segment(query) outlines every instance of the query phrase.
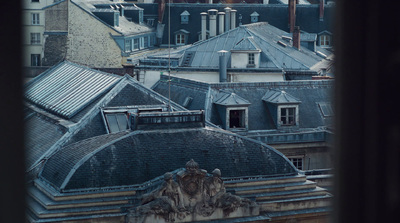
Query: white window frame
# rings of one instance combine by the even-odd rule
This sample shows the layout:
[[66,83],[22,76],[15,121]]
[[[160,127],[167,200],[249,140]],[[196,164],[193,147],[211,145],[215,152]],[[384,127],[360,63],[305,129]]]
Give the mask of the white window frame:
[[139,40],[139,49],[143,49],[144,47],[144,37],[140,37]]
[[320,47],[326,48],[331,47],[331,36],[326,34],[321,35],[319,37]]
[[255,66],[255,53],[248,53],[248,65],[251,66]]
[[31,13],[31,24],[34,25],[40,25],[40,13]]
[[127,39],[126,41],[125,39],[125,52],[131,52],[132,48],[132,40],[131,39]]
[[140,42],[139,38],[135,38],[133,39],[132,40],[132,51],[135,51],[140,49],[139,46],[139,42]]
[[182,33],[179,33],[175,35],[175,44],[178,45],[185,45],[186,41],[186,35]]
[[31,45],[40,45],[41,43],[40,33],[30,33],[30,41]]
[[[282,127],[289,126],[287,127],[294,126],[298,126],[299,120],[299,112],[298,105],[281,105],[279,106],[278,107],[278,115],[277,113],[278,121],[278,126],[284,126]],[[282,119],[282,109],[294,109],[294,115],[293,113],[294,123],[283,123],[281,119]],[[289,117],[288,113],[286,116],[287,117],[286,119],[288,122]]]
[[[35,67],[36,66],[41,66],[41,55],[39,54],[31,54],[31,66]],[[35,58],[35,62],[34,60]]]
[[[297,157],[288,157],[289,161],[292,162],[295,167],[300,170],[304,170],[304,157],[300,157],[296,156]],[[299,164],[300,162],[300,166]]]
[[[227,107],[226,112],[226,123],[225,125],[227,130],[248,130],[248,108],[246,107]],[[239,120],[242,124],[244,126],[236,128],[230,126],[230,112],[234,110],[235,110],[243,112],[241,117],[239,118],[242,120]]]

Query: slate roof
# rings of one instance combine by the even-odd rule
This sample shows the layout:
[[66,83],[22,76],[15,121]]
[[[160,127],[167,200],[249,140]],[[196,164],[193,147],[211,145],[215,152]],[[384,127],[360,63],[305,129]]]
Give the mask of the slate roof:
[[[26,84],[27,88],[33,90],[26,93],[25,101],[27,110],[25,122],[27,130],[25,136],[27,160],[27,169],[30,170],[64,145],[79,141],[88,138],[107,133],[100,112],[100,107],[111,106],[144,105],[151,105],[168,104],[168,99],[145,87],[129,76],[118,76],[91,69],[68,61],[64,61],[41,74]],[[66,100],[60,100],[54,102],[73,103],[78,103],[78,106],[71,110],[70,116],[66,116],[51,106],[43,106],[50,96],[49,92]],[[88,97],[89,94],[75,94],[75,89],[85,92],[90,92],[94,89],[94,93],[95,97]],[[91,74],[90,78],[86,79],[82,82],[77,76],[82,73]],[[187,110],[183,107],[173,102],[170,104],[174,110]],[[66,94],[66,90],[58,92],[57,89],[71,89],[70,94]],[[109,80],[109,82],[101,84],[102,77]],[[32,96],[39,96],[46,95],[46,97],[34,97],[36,100],[31,100]],[[64,76],[58,76],[61,72]]]
[[[209,9],[216,9],[220,12],[223,12],[225,7],[230,7],[233,9],[237,10],[236,17],[236,24],[251,24],[251,14],[256,11],[259,15],[259,22],[266,22],[284,31],[289,32],[288,23],[288,6],[285,4],[206,4],[193,4],[177,3],[175,4],[171,4],[171,20],[174,24],[171,28],[171,39],[174,39],[173,33],[180,29],[184,29],[190,32],[188,39],[188,43],[193,43],[198,41],[198,34],[201,30],[201,18],[200,13],[205,12]],[[334,16],[335,7],[332,5],[325,5],[324,17],[321,22],[319,18],[319,4],[302,4],[296,6],[296,25],[300,27],[301,30],[309,33],[319,33],[325,30],[333,32]],[[186,10],[190,13],[189,22],[188,24],[180,24],[180,14]],[[165,10],[165,14],[163,18],[163,24],[168,24],[168,10]],[[167,45],[168,41],[168,36],[167,32],[164,32],[162,43]],[[242,20],[239,22],[239,15],[242,15]],[[136,4],[141,7],[147,4]],[[218,21],[217,23],[217,31],[218,29]]]
[[254,176],[261,175],[271,176],[290,175],[296,175],[297,171],[291,162],[279,152],[271,147],[256,141],[221,130],[210,128],[194,128],[183,131],[179,129],[168,130],[124,132],[94,137],[65,147],[49,158],[43,168],[40,178],[49,183],[58,190],[63,191],[92,188],[111,187],[139,184],[157,177],[165,173],[183,167],[188,160],[192,159],[201,164],[201,168],[210,172],[219,167],[224,177]]
[[[284,37],[292,35],[271,25],[263,22],[241,26],[212,38],[198,43],[174,53],[174,55],[181,55],[182,58],[186,55],[191,55],[190,60],[182,59],[180,65],[185,67],[209,69],[212,68],[217,69],[219,66],[219,58],[218,51],[223,50],[228,51],[227,55],[228,61],[228,69],[230,66],[231,50],[244,50],[257,51],[261,50],[260,68],[291,71],[292,70],[310,70],[314,68],[321,68],[317,64],[328,62],[316,53],[304,47],[299,50],[291,45]],[[331,53],[317,46],[318,51],[323,52],[326,56],[331,55]],[[161,59],[166,56],[164,52],[158,56]],[[154,54],[151,58],[157,58]]]
[[[112,29],[123,35],[132,35],[151,32],[154,32],[154,28],[150,27],[145,24],[140,24],[130,21],[124,16],[119,16],[119,26],[111,26],[107,24],[99,18],[93,14],[93,10],[105,10],[105,6],[108,10],[112,9],[108,5],[120,5],[127,6],[126,9],[130,9],[129,7],[135,6],[131,3],[127,3],[121,2],[114,3],[110,1],[104,0],[72,0],[71,2],[75,4],[88,13]],[[113,11],[118,11],[117,9]],[[134,7],[137,8],[137,6]]]
[[266,92],[266,93],[262,98],[264,101],[275,104],[297,104],[302,102],[298,99],[289,94],[282,90],[283,91],[274,90],[270,90]]
[[[192,97],[193,99],[188,109],[200,109],[205,110],[206,115],[206,119],[217,125],[223,125],[213,100],[217,98],[220,91],[233,93],[251,103],[248,108],[248,118],[249,130],[277,130],[272,117],[269,112],[266,103],[263,99],[271,90],[280,92],[285,91],[287,95],[293,96],[286,99],[290,102],[295,102],[302,101],[299,105],[299,129],[314,128],[333,125],[333,116],[324,116],[319,105],[320,102],[332,102],[334,82],[333,80],[299,81],[271,82],[243,83],[207,83],[175,77],[173,77],[171,83],[171,99],[179,104],[183,103],[185,97]],[[164,95],[168,95],[168,84],[164,81],[168,78],[162,74],[161,80],[154,85],[152,89]]]
[[219,92],[214,99],[213,103],[216,104],[226,106],[233,106],[246,105],[250,105],[250,102],[247,100],[242,98],[234,93],[226,92]]

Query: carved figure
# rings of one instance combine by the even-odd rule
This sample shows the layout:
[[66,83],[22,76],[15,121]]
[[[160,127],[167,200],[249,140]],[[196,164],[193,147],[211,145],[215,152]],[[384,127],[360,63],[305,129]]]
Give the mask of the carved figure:
[[204,201],[206,206],[210,205],[215,206],[217,202],[226,192],[226,190],[223,182],[221,178],[221,171],[218,169],[214,169],[213,173],[212,171],[213,176],[211,177],[206,178],[204,182]]
[[174,213],[179,213],[177,218],[185,218],[184,213],[185,208],[183,204],[183,198],[182,193],[179,186],[172,178],[172,174],[168,172],[164,174],[164,180],[165,180],[161,186],[148,194],[145,194],[142,199],[142,206],[138,210],[141,214],[145,214],[152,213],[163,216],[168,221],[174,221]]
[[199,169],[199,165],[192,159],[186,163],[186,170],[178,173],[178,180],[179,184],[181,187],[183,192],[187,194],[192,198],[196,197],[196,195],[201,195],[203,183],[204,178],[206,174],[206,171],[204,170]]

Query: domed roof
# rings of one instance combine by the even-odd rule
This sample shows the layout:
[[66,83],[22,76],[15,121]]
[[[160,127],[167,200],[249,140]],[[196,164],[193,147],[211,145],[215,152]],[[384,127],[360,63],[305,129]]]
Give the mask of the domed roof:
[[209,128],[199,128],[195,129],[184,129],[122,132],[94,137],[65,147],[48,159],[43,168],[40,177],[57,189],[65,191],[73,189],[112,187],[140,184],[162,175],[166,172],[178,169],[185,165],[188,160],[193,159],[200,164],[202,168],[210,172],[216,168],[220,169],[224,177],[252,176],[259,175],[276,176],[297,174],[297,170],[290,161],[279,152],[271,147],[251,139],[221,130]]

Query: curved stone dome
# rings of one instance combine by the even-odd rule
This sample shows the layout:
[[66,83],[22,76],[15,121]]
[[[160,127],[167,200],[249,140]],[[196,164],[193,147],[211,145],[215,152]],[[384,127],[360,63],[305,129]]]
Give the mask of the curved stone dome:
[[193,159],[204,169],[210,172],[216,168],[220,169],[223,177],[231,177],[265,175],[270,176],[288,175],[297,174],[297,170],[289,160],[273,148],[253,140],[234,134],[225,131],[208,128],[198,128],[200,129],[168,130],[123,132],[99,136],[78,142],[63,148],[48,159],[44,166],[40,177],[59,190],[67,191],[73,189],[109,187],[140,184],[162,175],[166,172],[175,170],[184,166],[188,160]]

